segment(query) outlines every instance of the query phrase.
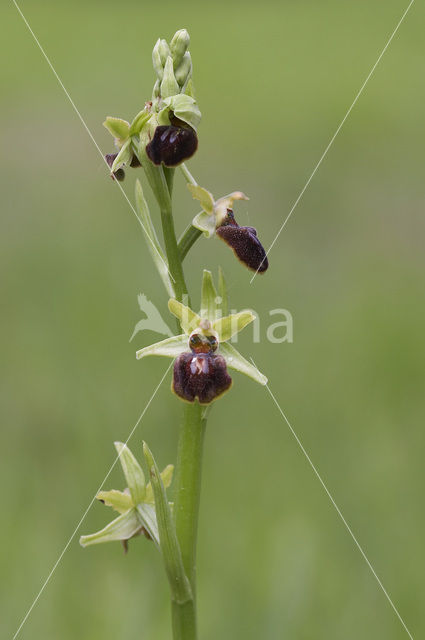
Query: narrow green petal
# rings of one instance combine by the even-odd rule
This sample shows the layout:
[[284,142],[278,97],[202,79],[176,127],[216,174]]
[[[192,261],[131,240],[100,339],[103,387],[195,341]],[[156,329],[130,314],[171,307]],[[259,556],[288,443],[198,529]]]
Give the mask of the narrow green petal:
[[95,544],[113,541],[127,540],[137,533],[141,526],[140,520],[135,509],[133,508],[118,517],[101,530],[93,534],[81,536],[80,540],[80,544],[84,547]]
[[214,211],[214,200],[212,195],[209,191],[198,185],[187,184],[187,188],[191,193],[194,199],[199,201],[203,210],[208,214],[212,215]]
[[262,374],[254,365],[247,360],[229,343],[222,343],[219,348],[219,352],[225,359],[228,367],[241,373],[251,378],[260,384],[265,385],[267,384],[267,377]]
[[250,311],[243,311],[236,314],[229,315],[223,318],[221,318],[212,323],[213,328],[218,334],[220,342],[224,342],[228,340],[233,336],[239,332],[246,326],[255,320],[255,315]]
[[219,267],[218,286],[218,294],[221,299],[221,303],[217,306],[221,313],[221,316],[226,316],[228,312],[228,301],[227,286],[225,280],[223,271],[221,267]]
[[173,298],[169,300],[168,305],[170,311],[173,315],[177,317],[184,332],[188,335],[197,327],[198,327],[201,320],[200,316],[191,309]]
[[144,476],[143,470],[130,450],[124,443],[119,442],[115,442],[115,447],[119,456],[119,459],[124,473],[134,506],[135,505],[142,503],[144,499],[146,491],[145,477]]
[[212,274],[209,270],[203,270],[203,277],[201,295],[201,316],[213,320],[216,318],[217,305],[216,301],[217,297],[217,292],[214,286]]
[[118,139],[120,142],[124,142],[128,138],[130,131],[130,126],[128,122],[121,118],[113,117],[108,116],[102,125],[110,132],[113,137]]
[[123,514],[134,506],[131,496],[127,493],[116,490],[112,490],[108,491],[102,491],[95,497],[101,501],[107,506],[111,507],[120,513]]
[[172,358],[176,358],[182,353],[188,350],[188,340],[187,335],[183,334],[184,335],[174,336],[159,342],[141,349],[136,352],[136,358],[141,359],[147,356],[163,356]]

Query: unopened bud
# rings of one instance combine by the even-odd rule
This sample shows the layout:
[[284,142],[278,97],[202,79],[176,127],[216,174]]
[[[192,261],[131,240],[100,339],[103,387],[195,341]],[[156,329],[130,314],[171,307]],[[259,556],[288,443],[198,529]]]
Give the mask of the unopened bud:
[[173,59],[169,55],[165,64],[163,76],[160,87],[160,92],[163,99],[173,96],[180,93],[180,88],[175,77],[173,69]]
[[190,52],[186,52],[184,55],[180,64],[175,70],[175,77],[180,87],[182,87],[187,84],[192,74],[192,64]]
[[190,42],[190,37],[188,31],[185,29],[179,29],[174,35],[171,41],[170,46],[171,53],[173,60],[175,69],[179,66],[189,46]]

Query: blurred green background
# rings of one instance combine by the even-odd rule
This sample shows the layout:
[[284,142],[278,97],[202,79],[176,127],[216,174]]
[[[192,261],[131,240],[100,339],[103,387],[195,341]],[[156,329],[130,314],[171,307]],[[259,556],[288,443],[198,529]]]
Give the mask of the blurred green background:
[[[424,636],[424,355],[424,73],[423,4],[415,3],[270,255],[270,271],[250,284],[250,276],[221,241],[198,242],[185,268],[197,301],[201,267],[225,268],[234,308],[253,307],[261,317],[261,344],[253,344],[250,329],[240,338],[240,349],[268,374],[272,389],[414,637]],[[160,338],[149,331],[128,342],[140,314],[136,295],[143,291],[168,319],[161,282],[154,273],[139,226],[12,3],[2,4],[1,135],[2,231],[1,235],[2,443],[0,454],[1,513],[1,637],[11,638],[82,516],[114,458],[113,440],[125,440],[166,368],[166,360],[135,361],[134,350]],[[21,2],[22,9],[103,151],[112,151],[111,138],[101,124],[106,114],[131,118],[150,96],[153,80],[150,58],[154,40],[184,26],[191,32],[197,95],[203,115],[199,152],[189,165],[199,181],[218,196],[240,188],[252,199],[237,206],[238,223],[254,225],[268,247],[406,7],[407,1],[197,2]],[[408,637],[265,389],[235,373],[233,391],[214,406],[207,432],[199,540],[200,637],[204,640],[220,638],[321,640],[400,639]],[[168,589],[155,548],[142,540],[133,543],[126,558],[118,544],[82,550],[77,537],[102,527],[111,515],[101,504],[93,505],[19,635],[23,639],[169,638]],[[167,379],[129,443],[140,456],[142,439],[148,440],[161,466],[174,460],[180,404],[170,393]],[[294,317],[294,344],[272,345],[265,340],[270,308],[288,308]],[[176,191],[176,225],[180,231],[198,210],[180,178]],[[105,486],[122,488],[122,474],[116,467]],[[129,171],[124,185],[131,198],[136,172]]]

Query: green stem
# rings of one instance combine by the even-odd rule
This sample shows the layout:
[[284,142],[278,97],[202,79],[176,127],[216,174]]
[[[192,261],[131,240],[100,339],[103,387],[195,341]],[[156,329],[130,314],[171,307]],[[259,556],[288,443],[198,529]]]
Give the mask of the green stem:
[[185,229],[185,230],[180,238],[178,243],[178,247],[180,258],[182,262],[193,245],[202,235],[202,232],[191,224]]
[[177,535],[181,550],[183,565],[192,587],[192,591],[195,598],[196,576],[196,547],[199,505],[200,499],[202,457],[204,436],[206,424],[206,409],[196,401],[185,405],[178,446],[175,483],[175,491],[174,514]]
[[139,158],[153,192],[159,205],[161,213],[161,219],[166,253],[168,261],[168,265],[175,292],[176,299],[182,301],[188,292],[185,280],[177,243],[172,212],[172,204],[169,187],[172,183],[172,174],[168,174],[168,183],[162,166],[158,167],[154,166],[147,157],[145,152],[144,154],[139,153]]
[[191,600],[183,604],[180,604],[172,600],[172,620],[173,640],[197,640],[196,609],[196,605],[194,600]]

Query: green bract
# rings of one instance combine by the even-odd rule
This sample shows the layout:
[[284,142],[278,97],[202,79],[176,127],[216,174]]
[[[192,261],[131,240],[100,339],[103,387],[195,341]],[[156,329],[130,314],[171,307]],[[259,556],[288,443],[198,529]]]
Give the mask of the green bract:
[[204,270],[203,277],[201,303],[201,310],[199,314],[195,312],[189,307],[174,299],[170,299],[168,304],[170,312],[177,317],[184,333],[155,343],[137,351],[136,358],[141,359],[147,356],[163,356],[175,359],[180,355],[189,351],[188,338],[194,330],[209,333],[214,332],[217,336],[219,344],[217,353],[223,356],[228,367],[246,375],[262,385],[267,384],[267,378],[252,364],[247,360],[231,345],[226,342],[230,339],[255,319],[254,314],[249,310],[221,317],[221,313],[226,296],[223,277],[220,277],[220,296],[218,296],[212,281],[211,271]]

